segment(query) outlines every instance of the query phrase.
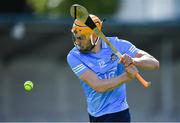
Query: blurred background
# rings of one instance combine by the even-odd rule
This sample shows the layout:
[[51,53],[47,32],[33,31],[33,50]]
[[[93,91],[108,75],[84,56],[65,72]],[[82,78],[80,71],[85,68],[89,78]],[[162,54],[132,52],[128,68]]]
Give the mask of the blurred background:
[[[82,0],[7,0],[0,3],[0,110],[0,122],[13,121],[17,122],[22,121],[38,121],[45,122],[56,121],[63,122],[68,121],[85,122],[89,120],[86,110],[86,103],[82,88],[78,80],[69,67],[66,61],[66,56],[73,47],[70,30],[74,19],[70,18],[69,10],[70,6],[75,3],[81,4],[87,8],[89,12],[98,16],[102,19],[106,19],[103,26],[103,32],[108,36],[117,36],[121,39],[125,39],[130,41],[139,48],[148,52],[160,61],[161,67],[159,71],[140,71],[144,77],[152,82],[152,87],[148,89],[143,88],[136,80],[127,84],[127,99],[129,103],[132,116],[132,121],[180,121],[180,98],[179,93],[180,81],[180,55],[180,0],[92,0],[88,1]],[[23,85],[26,80],[30,80],[34,82],[34,88],[31,92],[27,92],[23,89]]]

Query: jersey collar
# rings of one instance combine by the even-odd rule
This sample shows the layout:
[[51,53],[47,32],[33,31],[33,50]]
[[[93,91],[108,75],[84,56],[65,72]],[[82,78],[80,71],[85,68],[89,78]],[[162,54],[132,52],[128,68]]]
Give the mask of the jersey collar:
[[108,48],[107,44],[100,38],[100,40],[102,48]]

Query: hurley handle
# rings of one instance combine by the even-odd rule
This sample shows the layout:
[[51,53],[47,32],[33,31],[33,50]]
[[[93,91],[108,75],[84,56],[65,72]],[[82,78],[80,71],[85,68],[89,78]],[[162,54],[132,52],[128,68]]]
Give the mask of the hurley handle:
[[146,88],[148,88],[151,84],[152,83],[147,81],[137,72],[135,75],[135,76],[140,83]]
[[[136,79],[146,88],[150,87],[151,86],[151,82],[146,81],[138,72],[135,74]],[[121,60],[119,61],[123,62],[123,58],[121,54],[118,54],[118,56],[122,58],[120,58]],[[134,63],[132,63],[131,66],[134,66]]]

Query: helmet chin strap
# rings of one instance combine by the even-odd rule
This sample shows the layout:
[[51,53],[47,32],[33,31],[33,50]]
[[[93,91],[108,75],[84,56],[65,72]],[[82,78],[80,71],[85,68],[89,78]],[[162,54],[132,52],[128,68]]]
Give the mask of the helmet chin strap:
[[88,48],[90,49],[85,50],[81,50],[80,47],[81,46],[79,46],[74,42],[75,47],[83,53],[87,53],[93,49],[98,43],[99,39],[99,37],[96,38],[95,43],[94,43],[93,39],[93,35],[91,33],[90,37],[90,41],[92,45],[92,46]]
[[92,33],[90,36],[90,41],[92,45],[93,46],[89,47],[89,49],[85,51],[86,50],[79,50],[84,53],[90,53],[88,52],[92,51],[93,48],[98,44],[99,38],[98,36],[96,39],[94,44],[93,39]]
[[99,37],[97,37],[95,43],[93,41],[93,34],[91,34],[90,37],[91,44],[94,46],[96,46],[99,40]]

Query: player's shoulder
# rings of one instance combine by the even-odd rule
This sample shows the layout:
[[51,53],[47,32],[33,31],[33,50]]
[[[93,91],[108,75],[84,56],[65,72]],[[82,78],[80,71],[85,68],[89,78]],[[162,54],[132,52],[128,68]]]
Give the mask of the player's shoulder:
[[110,42],[114,44],[119,43],[129,43],[130,41],[123,39],[121,39],[117,37],[107,37]]
[[73,57],[75,57],[76,55],[76,57],[79,56],[80,56],[80,52],[75,46],[74,48],[70,50],[67,56],[67,59]]

